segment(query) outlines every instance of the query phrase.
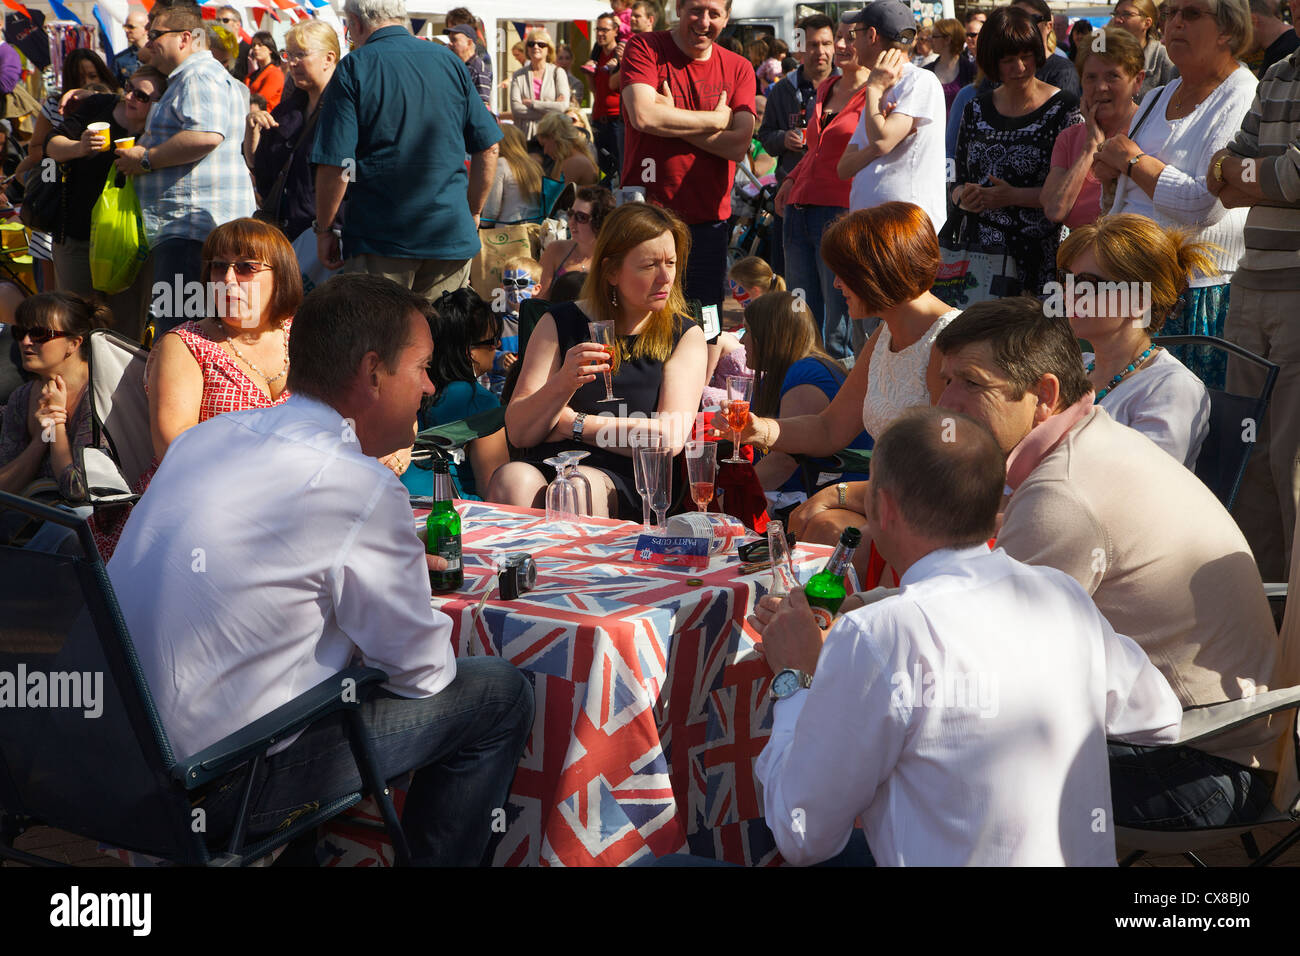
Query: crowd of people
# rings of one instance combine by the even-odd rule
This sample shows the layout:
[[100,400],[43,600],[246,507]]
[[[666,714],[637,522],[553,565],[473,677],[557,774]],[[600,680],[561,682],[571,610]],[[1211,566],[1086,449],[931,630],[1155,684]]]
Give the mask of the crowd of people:
[[[433,42],[410,33],[402,0],[345,0],[346,41],[321,19],[227,45],[244,28],[238,10],[223,7],[214,29],[193,4],[161,1],[128,19],[130,46],[110,68],[93,53],[67,60],[64,87],[47,99],[26,162],[51,158],[65,169],[48,289],[0,302],[22,370],[0,416],[0,491],[88,502],[77,449],[102,438],[90,421],[86,356],[93,329],[153,340],[144,381],[154,455],[132,509],[93,514],[98,542],[169,736],[187,754],[286,701],[356,655],[389,673],[388,694],[365,707],[388,776],[417,769],[404,820],[420,862],[478,863],[532,723],[532,689],[508,663],[453,658],[448,618],[430,609],[423,572],[442,566],[414,533],[408,495],[432,492],[430,472],[412,459],[415,432],[503,407],[504,427],[473,439],[455,477],[464,496],[537,509],[545,502],[548,457],[577,449],[592,516],[640,517],[633,455],[647,443],[681,452],[705,412],[710,437],[729,438],[727,377],[754,377],[751,415],[739,435],[768,508],[805,541],[830,544],[859,527],[858,580],[892,589],[852,598],[827,635],[799,595],[762,602],[752,621],[774,672],[799,678],[776,696],[772,741],[759,762],[768,823],[788,861],[815,863],[845,851],[858,817],[879,863],[1114,863],[1114,830],[1092,827],[1091,808],[1112,805],[1115,823],[1171,828],[1251,822],[1270,802],[1282,729],[1262,719],[1198,747],[1172,747],[1183,710],[1281,686],[1279,637],[1262,582],[1286,580],[1300,497],[1300,359],[1288,307],[1300,293],[1300,39],[1267,0],[1120,0],[1109,23],[1070,22],[1036,0],[931,22],[896,0],[798,20],[796,37],[735,36],[727,0],[678,0],[671,23],[652,0],[620,1],[595,21],[588,59],[537,24],[524,31],[514,72],[497,82],[478,18],[459,7]],[[1216,390],[1257,394],[1261,372],[1215,348],[1164,349],[1161,336],[1195,333],[1226,339],[1282,366],[1232,514],[1196,475]],[[353,789],[336,725],[278,744],[252,802],[254,828],[271,829],[297,804]],[[137,193],[149,255],[131,287],[104,296],[92,280],[91,212],[116,175]],[[957,236],[1013,260],[1019,294],[957,307],[936,286]],[[989,672],[1014,723],[898,699],[896,674]],[[770,175],[772,223],[760,258],[731,249],[738,165]],[[524,235],[511,259],[487,260],[481,229]],[[212,791],[213,819],[230,823],[238,779]],[[835,471],[842,450],[872,451],[870,471]],[[192,285],[209,290],[201,316],[176,307]],[[590,322],[613,323],[612,348],[593,343]],[[190,573],[195,547],[206,551],[207,575]],[[1117,304],[1101,288],[1142,289]],[[312,269],[338,275],[307,289]]]

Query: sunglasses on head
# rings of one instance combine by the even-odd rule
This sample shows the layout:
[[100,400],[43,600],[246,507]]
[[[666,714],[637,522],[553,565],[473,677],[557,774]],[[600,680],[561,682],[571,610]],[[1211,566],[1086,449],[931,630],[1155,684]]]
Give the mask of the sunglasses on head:
[[225,275],[229,268],[233,267],[238,277],[249,278],[262,271],[270,268],[269,264],[257,261],[245,260],[231,261],[211,260],[208,265],[211,271],[219,275]]
[[56,338],[68,336],[72,333],[43,327],[28,327],[14,324],[11,328],[15,343],[20,341],[29,336],[32,343],[36,345],[46,344]]

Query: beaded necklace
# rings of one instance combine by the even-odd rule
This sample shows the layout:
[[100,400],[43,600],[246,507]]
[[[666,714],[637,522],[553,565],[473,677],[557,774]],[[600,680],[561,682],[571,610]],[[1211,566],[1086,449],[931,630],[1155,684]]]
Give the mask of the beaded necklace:
[[[1097,393],[1093,404],[1099,404],[1103,398],[1130,374],[1143,364],[1160,346],[1152,344],[1122,371],[1114,376],[1108,384]],[[1091,374],[1095,368],[1095,360],[1087,365],[1087,373]]]

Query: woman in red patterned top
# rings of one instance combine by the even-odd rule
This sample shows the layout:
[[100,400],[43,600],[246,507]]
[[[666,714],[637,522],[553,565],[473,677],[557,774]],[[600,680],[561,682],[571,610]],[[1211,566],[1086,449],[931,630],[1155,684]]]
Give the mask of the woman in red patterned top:
[[291,245],[277,227],[246,217],[219,226],[207,238],[202,253],[211,317],[184,323],[159,339],[150,357],[146,374],[152,434],[157,461],[161,461],[172,441],[185,430],[220,413],[276,405],[287,400],[288,342],[293,315],[303,296],[301,273]]

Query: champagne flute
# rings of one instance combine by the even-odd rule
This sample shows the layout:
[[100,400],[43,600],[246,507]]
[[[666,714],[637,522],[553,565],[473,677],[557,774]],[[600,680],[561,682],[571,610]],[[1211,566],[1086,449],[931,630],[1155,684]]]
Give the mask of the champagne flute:
[[656,522],[653,530],[662,532],[666,525],[666,512],[670,503],[672,475],[671,471],[672,453],[670,449],[659,447],[638,448],[636,453],[640,456],[647,489],[647,498],[655,513]]
[[641,449],[649,447],[659,447],[659,435],[650,433],[640,434],[634,431],[631,436],[632,452],[634,471],[635,487],[642,501],[643,511],[643,531],[652,531],[652,518],[650,506],[650,502],[642,460],[640,453]]
[[716,444],[708,441],[688,441],[685,445],[686,463],[692,498],[701,513],[706,512],[708,503],[712,500],[717,469]]
[[[592,341],[603,346],[607,354],[607,364],[612,364],[612,353],[616,343],[614,321],[597,321],[593,320],[588,323]],[[614,396],[612,388],[612,369],[608,368],[603,372],[606,389],[606,396],[598,401],[602,403],[619,402],[623,399]]]
[[726,415],[734,436],[732,456],[722,460],[727,463],[740,464],[747,462],[740,454],[740,435],[749,422],[749,411],[754,381],[753,376],[729,375],[726,381],[728,400]]

